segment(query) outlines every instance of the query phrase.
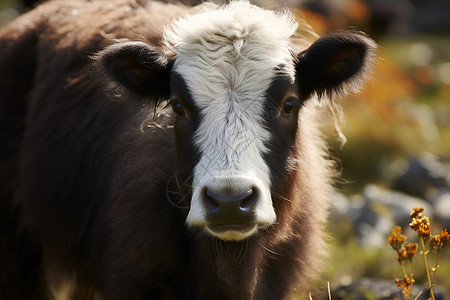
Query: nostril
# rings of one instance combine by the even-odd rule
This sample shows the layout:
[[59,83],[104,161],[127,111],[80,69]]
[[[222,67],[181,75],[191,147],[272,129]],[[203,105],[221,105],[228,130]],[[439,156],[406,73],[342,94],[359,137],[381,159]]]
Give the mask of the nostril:
[[241,210],[246,211],[251,211],[254,207],[256,204],[257,194],[257,190],[254,188],[252,188],[244,194],[242,195],[246,195],[243,197],[239,206]]
[[205,204],[207,209],[209,213],[214,213],[218,211],[220,207],[219,201],[214,193],[211,192],[206,189],[204,190],[204,194]]

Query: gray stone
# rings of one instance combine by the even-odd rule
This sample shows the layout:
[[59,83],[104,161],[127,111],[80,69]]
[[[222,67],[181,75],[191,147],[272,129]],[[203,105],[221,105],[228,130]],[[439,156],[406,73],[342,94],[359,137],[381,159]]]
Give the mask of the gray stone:
[[446,192],[439,193],[436,198],[432,201],[434,209],[435,215],[436,220],[440,222],[441,223],[443,228],[447,228],[450,229],[450,191],[444,191]]
[[380,203],[384,205],[388,208],[389,212],[392,216],[395,223],[405,229],[409,225],[410,214],[413,208],[413,207],[420,206],[425,208],[424,213],[430,217],[433,217],[433,207],[429,203],[422,199],[405,194],[400,192],[384,189],[379,187],[375,185],[368,185],[364,190],[364,196],[371,202]]
[[432,207],[427,201],[398,192],[388,190],[372,184],[366,186],[363,192],[363,197],[351,198],[360,200],[351,201],[347,210],[349,219],[352,220],[356,231],[359,243],[363,246],[380,248],[386,246],[386,238],[390,233],[395,225],[399,225],[405,230],[409,229],[410,213],[415,206],[421,206],[425,208],[425,213],[431,217],[433,213]]
[[449,188],[450,167],[446,164],[440,161],[433,155],[429,154],[419,158],[414,158],[410,160],[407,167],[402,174],[395,179],[392,185],[393,189],[415,196],[423,198],[428,198],[430,190]]

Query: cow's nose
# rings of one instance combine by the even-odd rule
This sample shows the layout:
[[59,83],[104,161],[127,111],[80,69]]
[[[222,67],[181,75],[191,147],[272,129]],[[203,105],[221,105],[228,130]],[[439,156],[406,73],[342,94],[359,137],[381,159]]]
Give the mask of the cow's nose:
[[221,191],[217,191],[207,188],[204,192],[204,203],[206,210],[208,223],[220,225],[230,224],[244,224],[253,223],[255,220],[254,208],[256,204],[257,192],[254,187],[250,187],[240,192],[235,191],[232,193]]

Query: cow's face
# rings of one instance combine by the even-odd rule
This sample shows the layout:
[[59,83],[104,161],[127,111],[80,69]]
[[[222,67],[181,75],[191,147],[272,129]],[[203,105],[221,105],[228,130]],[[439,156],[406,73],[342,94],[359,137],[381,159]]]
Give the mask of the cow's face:
[[286,192],[278,190],[289,168],[289,159],[297,137],[297,123],[303,102],[313,94],[331,94],[359,78],[368,65],[375,46],[371,40],[361,34],[348,32],[330,35],[320,39],[302,53],[293,55],[288,43],[297,26],[289,15],[278,14],[260,9],[245,2],[236,2],[223,9],[201,14],[175,22],[166,32],[166,41],[176,55],[170,60],[153,48],[143,42],[129,42],[116,44],[107,48],[98,55],[99,65],[104,72],[110,74],[112,80],[130,91],[143,96],[169,99],[175,116],[175,132],[180,172],[190,174],[186,177],[191,206],[185,222],[190,226],[205,228],[210,234],[223,240],[242,240],[256,233],[259,228],[274,224],[277,218],[273,203],[272,191],[282,195]]
[[277,68],[262,73],[269,74],[264,85],[251,86],[251,79],[247,82],[249,86],[238,91],[229,88],[221,89],[198,89],[195,82],[189,82],[189,72],[182,75],[176,70],[172,75],[172,95],[170,103],[177,116],[175,127],[180,168],[187,171],[191,176],[189,183],[191,195],[190,208],[187,220],[188,225],[205,227],[209,233],[225,240],[240,240],[254,233],[257,229],[275,223],[276,217],[272,202],[271,191],[279,189],[280,179],[286,171],[289,153],[294,144],[296,133],[298,112],[302,104],[294,87],[294,79],[290,74],[294,72],[282,72]]
[[[271,196],[271,169],[266,159],[274,149],[272,141],[274,135],[284,134],[285,128],[279,128],[282,132],[274,132],[272,125],[274,118],[294,121],[300,102],[294,94],[294,58],[289,49],[289,39],[297,26],[286,16],[278,16],[242,2],[233,4],[225,10],[218,10],[198,15],[193,18],[176,22],[165,33],[167,42],[177,54],[171,76],[171,104],[178,116],[175,128],[178,140],[178,149],[185,149],[188,144],[190,156],[183,159],[182,166],[190,165],[192,193],[187,221],[187,225],[204,227],[211,234],[225,240],[241,240],[256,232],[258,228],[273,224],[276,219]],[[285,83],[282,88],[270,88],[283,76]],[[261,25],[261,20],[271,23],[278,31]],[[293,110],[281,112],[286,100]],[[291,144],[277,146],[287,150]]]

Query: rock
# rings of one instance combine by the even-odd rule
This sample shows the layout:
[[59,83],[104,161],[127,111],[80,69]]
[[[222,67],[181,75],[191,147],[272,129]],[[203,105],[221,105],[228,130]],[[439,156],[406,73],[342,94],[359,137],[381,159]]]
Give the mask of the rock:
[[342,215],[347,215],[350,208],[350,203],[348,198],[342,193],[336,191],[332,194],[331,201],[331,212],[335,214]]
[[[363,279],[361,279],[350,284],[337,287],[332,289],[331,296],[333,300],[364,300],[368,299],[387,300],[393,300],[394,298],[403,299],[402,290],[396,286],[393,280]],[[424,291],[417,300],[426,300],[428,297],[428,290],[427,286],[414,284],[413,287],[413,293],[415,297],[422,291]],[[442,288],[436,287],[434,290],[435,300],[445,300],[445,293]],[[324,300],[329,298],[323,298]]]
[[429,203],[422,199],[405,194],[400,192],[384,189],[375,185],[370,184],[366,186],[363,192],[364,196],[368,199],[369,202],[382,204],[386,206],[392,216],[395,223],[403,228],[407,227],[409,223],[410,215],[413,207],[420,206],[425,208],[424,213],[430,217],[432,217],[434,212],[433,207]]
[[447,0],[434,0],[432,1],[417,1],[415,13],[411,23],[411,31],[415,33],[434,32],[448,33],[450,29],[450,18],[448,17],[448,13],[450,10],[450,2]]
[[348,217],[355,223],[360,219],[362,219],[360,217],[362,214],[363,209],[366,205],[366,199],[361,195],[355,195],[351,197],[351,199],[348,211]]
[[433,214],[432,206],[427,202],[418,198],[414,197],[398,192],[387,190],[375,185],[371,184],[366,186],[363,192],[363,197],[355,197],[351,199],[360,199],[356,201],[350,201],[350,205],[348,209],[348,216],[353,222],[358,238],[359,243],[364,246],[380,248],[385,246],[387,237],[396,225],[401,226],[405,231],[409,226],[410,213],[415,206],[421,206],[425,208],[425,214],[431,217]]
[[369,5],[371,13],[372,25],[378,34],[404,34],[408,29],[410,21],[414,13],[414,7],[410,0],[364,0]]
[[364,222],[359,223],[356,227],[358,238],[359,243],[365,247],[374,248],[381,248],[386,246],[386,238],[387,232],[391,231],[394,225],[391,219],[381,217],[378,220],[376,225],[374,226]]
[[423,199],[416,197],[397,191],[390,190],[373,184],[368,184],[364,189],[362,195],[355,195],[349,198],[342,194],[337,192],[333,195],[330,222],[332,224],[349,224],[345,227],[355,228],[359,243],[363,246],[374,248],[380,248],[385,247],[387,237],[391,232],[394,226],[401,226],[406,233],[409,230],[410,214],[414,207],[419,206],[424,207],[424,214],[434,220],[441,222],[444,228],[450,228],[450,189],[441,191],[438,195],[429,202]]
[[349,217],[350,201],[345,195],[337,191],[332,194],[331,201],[330,213],[329,218],[329,223],[340,228],[344,227],[346,228],[342,230],[347,230],[353,228],[353,222]]
[[426,198],[430,196],[429,192],[438,189],[445,189],[450,187],[449,181],[450,171],[450,167],[447,165],[439,161],[433,155],[429,154],[419,158],[414,158],[410,160],[406,169],[394,181],[392,185],[393,189],[421,198]]
[[450,191],[445,191],[440,193],[439,193],[436,198],[432,200],[434,211],[435,216],[436,220],[440,222],[441,223],[443,228],[446,228],[450,230]]

